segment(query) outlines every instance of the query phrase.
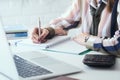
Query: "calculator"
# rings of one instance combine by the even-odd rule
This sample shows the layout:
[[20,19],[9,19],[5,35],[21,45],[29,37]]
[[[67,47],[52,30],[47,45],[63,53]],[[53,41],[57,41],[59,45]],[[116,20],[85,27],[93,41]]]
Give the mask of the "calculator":
[[89,54],[85,55],[85,56],[83,60],[83,62],[85,65],[97,67],[110,67],[114,65],[115,63],[115,59],[116,59],[114,55],[108,55],[94,54]]

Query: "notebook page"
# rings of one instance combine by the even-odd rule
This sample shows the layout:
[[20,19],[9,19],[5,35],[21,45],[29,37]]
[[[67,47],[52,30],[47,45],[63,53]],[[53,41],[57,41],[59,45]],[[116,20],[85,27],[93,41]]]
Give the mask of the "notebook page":
[[79,44],[72,40],[71,40],[64,42],[60,44],[46,49],[48,51],[58,52],[62,53],[75,54],[77,55],[84,51],[88,50],[86,47]]
[[18,47],[20,45],[26,46],[24,45],[30,46],[34,47],[32,46],[38,47],[42,49],[44,49],[52,47],[58,45],[63,42],[71,39],[69,38],[71,37],[65,36],[58,36],[54,37],[54,38],[47,41],[48,42],[38,44],[34,43],[33,43],[31,39],[25,39],[18,43],[17,42]]

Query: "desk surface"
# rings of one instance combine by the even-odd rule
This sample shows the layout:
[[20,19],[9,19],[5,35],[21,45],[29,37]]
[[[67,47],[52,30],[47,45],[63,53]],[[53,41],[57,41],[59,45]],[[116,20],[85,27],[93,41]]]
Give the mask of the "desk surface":
[[[38,51],[42,52],[44,53],[59,60],[60,60],[73,65],[82,69],[83,71],[80,73],[69,75],[67,76],[74,78],[76,78],[82,80],[119,80],[120,78],[119,76],[120,72],[120,60],[118,57],[116,63],[113,67],[109,68],[103,68],[105,69],[101,68],[97,68],[89,67],[83,64],[82,62],[84,55],[78,55],[68,54],[56,52],[52,52],[40,50],[35,50]],[[15,52],[20,52],[32,50],[32,49],[20,47],[11,47],[12,51]],[[92,51],[87,54],[90,54],[97,53],[99,52]],[[100,54],[102,54],[101,52]]]

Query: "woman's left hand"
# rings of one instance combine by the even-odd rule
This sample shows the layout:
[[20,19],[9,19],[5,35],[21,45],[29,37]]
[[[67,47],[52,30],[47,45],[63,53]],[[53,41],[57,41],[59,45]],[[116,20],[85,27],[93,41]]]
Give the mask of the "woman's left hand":
[[88,38],[89,34],[84,33],[80,33],[80,34],[74,37],[73,40],[78,43],[82,45],[85,45],[85,40],[87,36]]

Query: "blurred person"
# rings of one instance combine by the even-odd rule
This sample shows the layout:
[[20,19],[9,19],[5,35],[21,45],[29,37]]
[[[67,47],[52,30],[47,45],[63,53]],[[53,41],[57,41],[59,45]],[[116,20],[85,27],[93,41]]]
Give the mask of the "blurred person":
[[[120,29],[119,31],[120,25],[120,16],[119,12],[120,8],[120,1],[118,0],[75,0],[73,3],[71,10],[70,10],[66,16],[62,16],[56,19],[53,19],[46,28],[42,28],[41,30],[41,34],[39,37],[38,32],[39,31],[37,27],[35,27],[32,33],[32,39],[34,43],[46,42],[47,40],[52,38],[57,35],[65,35],[67,34],[67,30],[77,27],[80,22],[81,22],[81,30],[79,34],[73,38],[74,41],[80,44],[85,46],[90,49],[100,51],[104,51],[110,54],[117,55],[115,56],[120,56]],[[82,11],[82,15],[81,13]]]

